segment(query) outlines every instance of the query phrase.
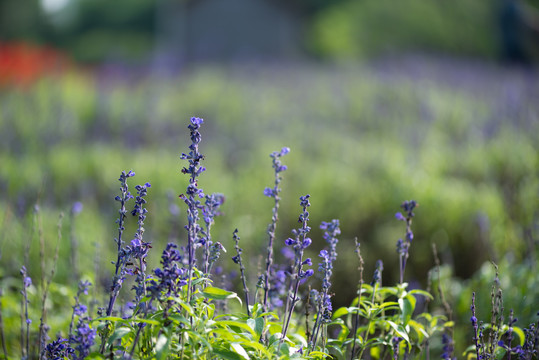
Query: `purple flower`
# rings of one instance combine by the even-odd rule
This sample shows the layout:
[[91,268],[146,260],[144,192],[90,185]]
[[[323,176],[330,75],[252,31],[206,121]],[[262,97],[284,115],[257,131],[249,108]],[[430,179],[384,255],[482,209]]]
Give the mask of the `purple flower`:
[[312,244],[312,242],[311,238],[305,238],[302,243],[302,247],[305,249],[306,248]]
[[78,304],[73,307],[74,314],[77,316],[80,316],[86,313],[87,309],[86,305]]
[[84,359],[89,355],[96,336],[96,330],[91,328],[88,324],[86,319],[80,318],[76,328],[73,336],[70,342],[71,345],[74,345],[74,349],[77,351],[78,355],[75,359]]
[[204,122],[202,118],[194,117],[193,116],[190,120],[193,125],[201,126],[200,125]]
[[285,241],[285,243],[287,246],[291,246],[295,244],[296,242],[295,240],[291,238],[287,238]]
[[395,215],[395,218],[398,220],[402,221],[406,221],[406,219],[401,212],[397,212]]
[[46,359],[58,360],[62,360],[66,358],[70,358],[72,354],[76,351],[70,347],[68,343],[68,339],[59,337],[51,343],[49,343],[45,348],[45,355]]
[[268,197],[273,197],[274,193],[272,189],[268,187],[266,187],[263,192],[264,195]]
[[71,209],[71,213],[75,215],[76,214],[80,213],[83,209],[83,204],[80,202],[78,201],[74,203]]

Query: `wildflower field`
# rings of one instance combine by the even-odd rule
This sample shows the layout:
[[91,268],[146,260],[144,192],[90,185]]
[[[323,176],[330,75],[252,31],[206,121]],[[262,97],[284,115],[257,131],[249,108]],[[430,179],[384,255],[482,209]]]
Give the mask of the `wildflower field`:
[[539,75],[534,70],[502,68],[473,62],[419,57],[380,61],[375,64],[333,66],[317,64],[210,66],[192,67],[175,76],[135,78],[110,72],[93,73],[71,72],[18,88],[0,88],[0,357],[34,359],[289,359],[539,359],[539,279],[537,275],[539,230]]

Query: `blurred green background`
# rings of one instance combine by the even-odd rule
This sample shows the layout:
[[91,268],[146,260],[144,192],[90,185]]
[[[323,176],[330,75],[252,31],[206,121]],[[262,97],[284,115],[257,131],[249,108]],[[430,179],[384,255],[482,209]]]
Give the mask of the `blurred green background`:
[[[33,206],[39,203],[47,257],[52,260],[59,211],[68,214],[75,201],[84,204],[82,213],[64,220],[61,255],[55,280],[66,299],[75,267],[105,290],[113,272],[117,179],[123,169],[137,172],[130,186],[151,182],[145,238],[153,243],[150,268],[158,263],[160,253],[169,240],[184,244],[184,205],[178,197],[188,184],[179,155],[189,146],[187,123],[191,116],[204,117],[201,148],[207,169],[199,181],[206,193],[222,192],[227,199],[212,236],[229,250],[220,265],[231,271],[232,231],[238,227],[245,252],[251,261],[250,282],[253,288],[265,249],[272,204],[261,192],[274,181],[269,153],[289,145],[291,152],[286,158],[278,236],[279,247],[297,225],[300,195],[311,194],[312,258],[325,246],[319,224],[338,217],[342,229],[334,278],[335,306],[350,304],[357,282],[357,260],[352,250],[355,236],[361,241],[368,283],[377,259],[385,261],[384,281],[391,283],[398,280],[397,240],[404,235],[404,224],[393,218],[403,200],[419,201],[413,226],[415,237],[405,278],[417,286],[428,287],[428,272],[435,266],[430,244],[437,246],[442,264],[443,285],[462,332],[456,338],[462,348],[470,341],[468,320],[471,291],[477,291],[482,317],[487,318],[493,272],[488,260],[499,263],[507,310],[512,307],[524,326],[533,319],[539,299],[537,280],[539,185],[539,75],[535,69],[537,46],[535,2],[491,1],[383,1],[250,1],[231,0],[224,8],[213,1],[153,1],[49,0],[25,2],[2,0],[0,4],[0,243],[3,289],[14,289],[27,243],[33,265],[40,262]],[[518,6],[516,29],[503,22],[512,6]],[[79,241],[77,263],[70,262],[72,235]],[[10,298],[1,298],[10,318]],[[30,275],[37,280],[40,269],[32,266]],[[504,38],[517,33],[517,46]]]

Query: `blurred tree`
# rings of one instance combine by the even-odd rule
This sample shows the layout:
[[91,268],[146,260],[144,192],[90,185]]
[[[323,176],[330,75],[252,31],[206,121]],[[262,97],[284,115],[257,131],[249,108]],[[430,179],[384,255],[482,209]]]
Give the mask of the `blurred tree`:
[[16,0],[0,0],[0,41],[25,40],[35,42],[43,42],[51,35],[52,28],[43,15],[39,0],[28,0],[24,1]]

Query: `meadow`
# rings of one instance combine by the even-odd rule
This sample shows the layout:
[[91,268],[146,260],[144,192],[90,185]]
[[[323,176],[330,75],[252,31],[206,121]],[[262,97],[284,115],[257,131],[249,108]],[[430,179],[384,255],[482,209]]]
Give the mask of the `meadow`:
[[[415,358],[537,358],[537,315],[539,300],[537,270],[539,93],[538,76],[534,71],[460,60],[413,57],[366,64],[314,64],[209,66],[186,68],[178,75],[161,78],[127,76],[116,69],[94,74],[75,72],[43,80],[27,88],[0,90],[0,242],[3,358],[56,358],[40,349],[56,340],[67,358],[289,358]],[[209,200],[195,197],[194,183],[208,194],[225,194]],[[174,288],[162,285],[175,264]],[[242,272],[235,248],[234,229],[242,251]],[[202,139],[194,151],[192,136],[199,126]],[[284,285],[271,305],[265,294]],[[139,196],[134,219],[130,214],[137,199],[129,199],[127,191]],[[218,206],[220,217],[207,216],[209,208]],[[117,211],[126,202],[126,224]],[[94,344],[82,351],[90,333]],[[190,150],[205,155],[196,161]],[[243,282],[250,290],[247,302]]]

